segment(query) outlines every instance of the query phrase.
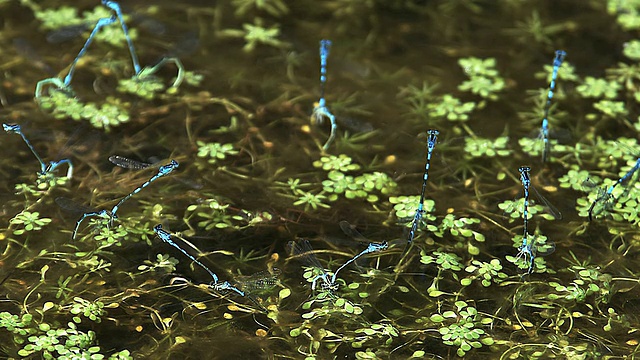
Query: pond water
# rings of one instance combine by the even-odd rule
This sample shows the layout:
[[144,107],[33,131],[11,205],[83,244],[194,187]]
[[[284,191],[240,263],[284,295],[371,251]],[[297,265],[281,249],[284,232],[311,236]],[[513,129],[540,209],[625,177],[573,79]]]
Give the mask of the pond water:
[[[0,177],[2,204],[0,215],[0,355],[9,358],[325,359],[490,358],[569,359],[634,357],[638,349],[638,201],[638,110],[640,5],[633,1],[442,0],[210,1],[22,1],[0,1],[1,117]],[[544,118],[549,122],[548,148],[539,136]],[[335,117],[335,139],[329,142],[331,118]],[[326,61],[325,83],[321,83],[321,56]],[[323,57],[319,43],[329,39]]]

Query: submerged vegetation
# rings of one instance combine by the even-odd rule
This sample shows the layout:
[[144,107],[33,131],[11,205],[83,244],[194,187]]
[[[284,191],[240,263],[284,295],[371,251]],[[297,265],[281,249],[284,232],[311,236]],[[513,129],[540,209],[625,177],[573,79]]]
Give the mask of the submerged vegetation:
[[[208,5],[159,0],[152,3],[0,1],[3,81],[0,90],[2,124],[0,239],[0,354],[4,357],[79,359],[185,358],[392,359],[424,358],[569,359],[633,358],[639,353],[640,245],[640,148],[638,144],[640,86],[640,2],[629,0],[575,1],[480,0],[468,1],[332,1],[230,0]],[[313,125],[326,117],[332,127]]]

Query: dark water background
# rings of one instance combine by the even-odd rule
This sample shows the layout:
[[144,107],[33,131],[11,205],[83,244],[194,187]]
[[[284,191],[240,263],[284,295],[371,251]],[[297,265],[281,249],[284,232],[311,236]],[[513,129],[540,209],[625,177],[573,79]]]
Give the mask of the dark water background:
[[[3,134],[0,141],[1,227],[7,229],[2,237],[0,310],[19,315],[30,312],[38,322],[65,328],[75,296],[108,305],[100,323],[83,319],[78,329],[96,332],[94,342],[105,356],[128,348],[134,358],[292,358],[315,354],[320,358],[408,358],[422,350],[426,358],[455,358],[457,347],[443,344],[437,323],[428,321],[432,314],[455,309],[454,301],[466,301],[494,323],[480,326],[496,343],[469,351],[467,358],[593,358],[635,356],[637,340],[637,225],[602,218],[591,223],[577,213],[575,199],[586,194],[560,188],[557,180],[571,169],[584,169],[617,180],[620,165],[600,171],[600,157],[557,160],[545,165],[522,150],[517,141],[539,127],[543,109],[532,103],[529,90],[546,92],[549,80],[535,75],[551,64],[555,49],[565,49],[577,75],[601,77],[619,62],[633,63],[622,55],[623,45],[638,33],[621,29],[603,1],[443,1],[282,1],[289,13],[275,13],[253,7],[239,15],[236,9],[252,1],[121,1],[130,28],[138,32],[134,42],[142,65],[153,64],[168,53],[179,56],[186,69],[205,76],[198,86],[183,84],[176,95],[163,95],[149,101],[116,90],[118,80],[132,75],[127,47],[115,47],[96,41],[78,68],[72,86],[80,100],[99,104],[111,95],[128,106],[131,120],[106,132],[70,119],[55,119],[32,99],[36,83],[45,78],[64,74],[89,33],[67,37],[42,29],[32,10],[16,1],[0,3],[1,115],[4,123],[18,123],[45,161],[70,157],[75,165],[73,180],[39,197],[15,195],[16,183],[34,184],[38,165],[18,135]],[[337,310],[307,321],[301,304],[313,296],[298,261],[286,261],[286,242],[308,237],[326,269],[335,269],[362,249],[361,245],[346,245],[338,223],[345,219],[373,241],[404,239],[407,233],[396,221],[388,195],[419,195],[425,156],[425,132],[436,127],[441,132],[431,166],[426,198],[434,200],[437,220],[448,214],[481,219],[472,229],[484,235],[477,257],[469,254],[466,243],[446,233],[440,238],[422,228],[400,274],[393,273],[402,251],[401,245],[340,272],[348,283],[357,282],[371,294],[364,300],[343,285],[336,293],[365,309],[360,316]],[[328,124],[309,127],[309,117],[319,94],[318,40],[334,41],[328,61],[327,102],[338,119],[338,138],[326,153],[348,155],[367,172],[380,171],[396,181],[399,187],[373,204],[342,196],[327,209],[296,206],[285,185],[289,177],[309,184],[304,190],[319,193],[327,173],[313,166],[328,135]],[[531,224],[556,243],[556,252],[544,258],[550,271],[526,276],[504,257],[518,253],[511,238],[521,232],[521,221],[508,222],[496,205],[521,193],[517,167],[530,163],[535,184],[564,215],[562,221],[531,220]],[[436,95],[451,94],[465,101],[481,102],[479,97],[456,89],[466,77],[457,60],[464,57],[494,58],[507,87],[463,124],[412,112],[405,98],[407,85],[438,84]],[[118,213],[137,227],[115,245],[98,250],[90,228],[81,227],[83,240],[70,241],[77,216],[56,206],[54,199],[59,196],[106,209],[154,174],[153,170],[132,171],[115,168],[107,159],[113,153],[148,162],[179,160],[179,170],[136,194]],[[269,316],[248,299],[209,292],[199,288],[170,286],[177,275],[196,283],[209,283],[208,274],[152,235],[151,227],[158,223],[196,237],[189,240],[207,255],[200,258],[224,280],[275,267],[281,270],[280,284],[256,296]],[[552,125],[572,133],[568,145],[592,146],[594,139],[637,138],[629,124],[637,121],[637,107],[629,94],[627,118],[587,120],[593,102],[575,95],[580,81],[562,81],[562,69],[558,83],[559,103],[552,111]],[[459,280],[469,273],[445,271],[420,262],[420,251],[429,254],[436,250],[459,255],[464,268],[474,260],[500,259],[507,277],[501,284],[461,286]],[[243,51],[244,39],[221,36],[224,29],[238,29],[257,22],[280,29],[281,48],[260,44],[251,52]],[[568,287],[577,282],[577,267],[599,271],[593,283],[610,290],[592,293],[580,300],[550,298],[552,280]],[[509,136],[509,156],[464,159],[464,143],[470,132],[485,139]],[[205,219],[186,210],[190,205],[203,207],[209,198],[228,205],[227,214],[242,217],[230,227],[206,229],[197,223]],[[26,207],[53,221],[41,230],[15,236],[9,221]],[[234,145],[238,153],[211,164],[199,157],[197,141]],[[141,271],[144,261],[156,262],[156,254],[167,254],[180,261],[175,270]],[[13,358],[21,348],[3,327],[0,331],[0,355]],[[43,9],[69,5],[85,11],[101,5],[90,1],[38,3]],[[396,335],[361,336],[374,323],[396,328]],[[522,28],[536,18],[547,28],[541,38]],[[249,226],[246,213],[269,213],[272,220]],[[442,297],[428,296],[427,290],[438,276]],[[172,65],[157,73],[167,85],[175,74]],[[370,135],[354,145],[342,137],[346,134]],[[541,114],[536,121],[523,121],[525,111]],[[93,257],[111,264],[96,270]],[[300,336],[291,336],[292,329],[304,329]],[[362,349],[350,346],[362,339]],[[292,295],[277,297],[289,288]],[[312,309],[335,307],[315,304]],[[234,120],[237,126],[223,131]],[[55,306],[43,312],[49,301]]]

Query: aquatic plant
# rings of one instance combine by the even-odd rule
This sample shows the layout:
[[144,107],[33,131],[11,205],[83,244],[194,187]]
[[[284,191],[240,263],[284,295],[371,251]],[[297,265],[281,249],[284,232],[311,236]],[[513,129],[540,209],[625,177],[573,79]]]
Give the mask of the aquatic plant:
[[230,205],[221,203],[217,200],[212,198],[197,204],[193,204],[187,207],[183,218],[184,222],[188,224],[191,219],[195,216],[203,220],[198,221],[197,226],[207,231],[215,228],[222,229],[232,227],[237,227],[239,222],[244,220],[242,216],[229,214],[226,212]]
[[[520,198],[514,201],[512,200],[506,200],[498,204],[498,208],[503,211],[506,216],[508,216],[509,222],[513,222],[517,219],[522,219],[523,217],[524,201],[526,200],[524,198]],[[535,204],[533,200],[529,200],[528,209],[528,218],[532,218],[534,215],[538,215],[543,218],[547,220],[554,220],[554,215],[545,212],[545,206],[541,204]]]
[[321,168],[325,171],[336,170],[336,171],[345,172],[359,170],[361,165],[356,164],[352,164],[352,159],[345,154],[341,154],[337,156],[331,155],[322,157],[318,160],[313,162],[313,166],[317,168]]
[[[80,358],[101,359],[107,357],[101,353],[101,347],[95,345],[97,338],[95,331],[80,331],[74,322],[70,322],[65,326],[56,327],[52,324],[35,320],[32,315],[26,314],[21,317],[7,312],[1,312],[0,317],[0,326],[13,334],[15,343],[19,346],[18,355],[24,357],[38,355],[45,359],[76,359]],[[127,360],[133,359],[128,350],[122,350],[112,354],[109,358]]]
[[470,102],[463,103],[458,99],[448,94],[446,94],[441,97],[440,102],[433,102],[426,105],[429,116],[437,118],[445,118],[450,121],[467,121],[469,118],[469,114],[476,108],[476,103]]
[[[432,108],[435,115],[440,114],[450,116],[450,108],[444,104],[453,102],[455,99],[442,99],[442,105],[435,108],[429,105],[433,103],[435,97],[434,92],[439,86],[436,84],[430,84],[424,80],[420,87],[412,85],[411,84],[400,88],[397,97],[403,100],[409,110],[408,115],[423,120],[428,120],[432,115],[427,116]],[[451,120],[456,120],[465,116],[464,114],[472,111],[475,106],[467,105],[470,103],[467,103],[466,107],[471,109],[458,115],[453,113],[454,119]]]
[[[69,313],[76,315],[82,315],[89,320],[98,323],[102,322],[100,316],[106,315],[106,311],[104,309],[104,303],[98,301],[92,302],[79,297],[74,297],[74,303],[70,305]],[[75,323],[81,323],[81,317],[75,316],[72,318]]]
[[611,15],[616,15],[617,22],[621,25],[624,30],[631,30],[635,29],[640,28],[640,6],[634,1],[622,0],[607,0],[607,12]]
[[305,211],[313,210],[317,210],[319,208],[330,208],[330,205],[325,203],[324,201],[329,199],[323,193],[315,194],[308,192],[300,191],[296,194],[298,195],[297,200],[292,204],[297,206],[304,205]]
[[233,144],[207,143],[203,141],[197,141],[198,151],[197,157],[206,158],[209,164],[216,164],[218,160],[224,160],[227,156],[236,155],[240,152],[235,149]]
[[235,12],[236,16],[243,16],[250,12],[255,11],[264,11],[271,15],[278,17],[285,15],[289,12],[289,10],[285,2],[278,0],[232,0],[232,3],[236,8]]
[[49,218],[40,218],[40,212],[30,212],[25,210],[15,216],[10,220],[10,224],[19,227],[13,231],[13,235],[21,235],[26,232],[43,230],[42,227],[47,225],[53,221]]
[[153,271],[159,271],[168,273],[172,273],[176,270],[176,266],[179,262],[178,260],[166,254],[157,254],[156,256],[155,263],[149,260],[145,260],[143,264],[139,265],[137,269],[142,272]]
[[553,36],[561,32],[576,26],[573,22],[568,21],[564,23],[553,24],[547,25],[541,17],[537,9],[533,9],[529,17],[523,20],[517,20],[515,28],[506,29],[505,32],[519,42],[525,44],[532,42],[549,45],[553,43]]
[[582,96],[586,98],[592,97],[593,98],[605,98],[612,99],[616,98],[621,87],[617,82],[612,81],[608,81],[604,79],[598,79],[593,77],[587,76],[582,84],[576,87],[576,91]]
[[508,142],[509,138],[505,136],[499,137],[494,140],[488,139],[468,137],[465,140],[464,156],[467,158],[492,157],[500,156],[501,157],[509,156],[511,154],[511,150],[507,149]]
[[[413,217],[415,211],[418,207],[419,201],[419,195],[403,196],[391,196],[389,199],[390,203],[394,205],[393,208],[395,215],[399,220],[406,219]],[[424,213],[423,218],[431,221],[435,221],[435,215],[429,214],[435,210],[435,201],[431,199],[425,199],[424,206]]]
[[[493,58],[482,59],[473,57],[459,59],[458,63],[465,73],[470,78],[457,86],[460,91],[468,91],[485,99],[494,100],[498,99],[497,93],[505,88],[505,81],[499,75],[498,71],[495,69],[497,61]],[[484,107],[481,103],[480,108]]]
[[327,179],[322,181],[323,191],[329,194],[328,199],[331,201],[336,201],[339,195],[344,194],[345,198],[349,199],[362,198],[366,198],[367,193],[360,185],[355,182],[355,178],[353,176],[347,175],[339,171],[332,170],[327,175]]
[[472,239],[479,242],[484,242],[485,238],[483,234],[470,228],[474,224],[479,224],[481,219],[463,217],[457,218],[452,214],[447,214],[438,225],[428,224],[425,228],[434,235],[440,238],[445,237],[445,234],[450,235],[457,241],[458,241],[460,246],[464,246],[466,241],[467,251],[472,255],[479,255],[480,249],[470,241]]
[[494,341],[481,327],[489,325],[494,321],[489,317],[484,317],[479,313],[475,307],[469,305],[463,301],[457,301],[454,303],[456,310],[450,310],[435,314],[430,317],[431,321],[442,326],[439,330],[444,344],[457,347],[456,354],[461,357],[473,349],[478,349],[485,345],[492,345]]
[[501,271],[503,268],[499,259],[493,259],[489,262],[484,262],[477,260],[473,260],[471,264],[465,268],[465,271],[471,274],[471,275],[460,280],[461,285],[466,286],[471,285],[473,281],[480,279],[481,283],[483,287],[489,287],[494,283],[499,284],[506,280],[509,276]]
[[278,48],[285,48],[289,47],[289,44],[278,39],[280,32],[279,25],[274,25],[268,28],[263,27],[264,21],[260,18],[255,18],[253,24],[245,23],[242,26],[242,30],[236,29],[224,29],[219,31],[216,35],[222,38],[243,38],[246,43],[243,48],[243,51],[248,52],[253,52],[258,45],[266,45]]
[[[155,75],[166,63],[173,63],[176,67],[178,71],[176,78],[170,88],[165,91],[171,94],[175,94],[187,75],[182,63],[178,58],[172,57],[165,57],[153,66],[144,68],[136,75],[129,79],[123,79],[119,80],[117,91],[133,94],[147,100],[152,100],[155,96],[166,88],[161,79]],[[191,74],[188,78],[190,83],[198,83],[202,80]]]
[[[105,102],[99,108],[96,104],[90,103],[82,103],[76,97],[72,97],[62,91],[55,90],[50,92],[50,96],[39,96],[39,104],[44,110],[51,111],[53,116],[58,119],[71,118],[74,120],[79,120],[84,119],[89,121],[91,125],[99,129],[103,129],[108,132],[113,127],[118,126],[129,121],[130,117],[127,109],[127,105],[112,97],[107,97]],[[36,93],[43,90],[37,89]],[[61,83],[56,85],[64,86]]]
[[[636,1],[611,0],[550,8],[509,0],[486,4],[482,1],[363,1],[298,2],[235,0],[210,7],[137,4],[123,15],[143,59],[161,59],[155,65],[138,69],[129,62],[116,4],[105,0],[102,6],[45,8],[45,4],[26,0],[0,3],[5,14],[19,14],[24,23],[6,17],[3,81],[0,96],[7,122],[32,122],[34,147],[48,159],[71,158],[77,167],[72,179],[42,170],[35,178],[23,151],[6,147],[1,175],[7,185],[0,214],[5,224],[0,235],[4,302],[0,303],[0,347],[5,357],[66,358],[201,357],[214,351],[220,357],[273,358],[518,358],[587,358],[632,357],[638,353],[633,311],[638,281],[634,253],[639,243],[637,118],[640,89],[639,43],[633,33],[640,9]],[[311,130],[307,119],[327,116],[328,109],[317,106],[317,42],[326,37],[340,44],[341,54],[330,61],[332,92],[329,103],[339,128],[329,154],[321,147],[326,136]],[[115,153],[142,159],[177,157],[187,170],[138,194],[133,184],[146,184],[131,170],[113,169],[106,159]],[[75,242],[68,238],[79,217],[62,216],[53,199],[65,195],[103,206],[124,194],[136,194],[136,211],[121,210],[118,217],[88,215]],[[524,219],[524,200],[508,200],[522,192],[515,170],[524,165],[567,217],[559,222],[546,203],[531,199]],[[57,76],[99,18],[104,23],[79,65],[76,83]],[[305,254],[283,254],[283,243],[308,238],[321,264],[309,268],[292,265]],[[545,144],[536,138],[543,116],[548,122],[549,161],[539,163]],[[192,266],[195,258],[230,282],[219,281]],[[557,44],[573,63],[549,64]],[[575,42],[578,38],[605,46],[604,57]],[[38,109],[27,102],[40,74],[53,75],[36,86]],[[159,225],[182,230],[162,237],[152,230]],[[348,231],[343,221],[352,222],[367,237]],[[272,271],[251,285],[252,275],[266,268]],[[383,250],[366,252],[370,244],[386,244]],[[44,122],[40,109],[60,121]],[[178,55],[196,71],[183,71]],[[92,138],[90,128],[101,129],[99,137]]]
[[[555,271],[547,267],[546,262],[542,255],[551,254],[555,249],[555,244],[547,239],[545,235],[540,234],[537,229],[534,235],[528,234],[527,243],[531,242],[531,246],[533,255],[533,259],[530,259],[518,253],[516,256],[508,255],[504,256],[506,260],[516,265],[519,269],[524,270],[529,269],[530,272],[541,272],[554,273]],[[521,249],[523,245],[523,235],[517,235],[513,237],[514,248]]]
[[435,251],[428,255],[423,249],[420,254],[420,262],[426,265],[435,264],[438,271],[437,276],[434,277],[431,285],[427,289],[427,293],[432,297],[439,297],[447,294],[445,292],[440,290],[440,281],[444,278],[441,276],[445,273],[450,273],[450,275],[454,280],[459,281],[459,277],[457,273],[461,271],[465,267],[462,263],[462,258],[454,253],[450,253],[439,251]]

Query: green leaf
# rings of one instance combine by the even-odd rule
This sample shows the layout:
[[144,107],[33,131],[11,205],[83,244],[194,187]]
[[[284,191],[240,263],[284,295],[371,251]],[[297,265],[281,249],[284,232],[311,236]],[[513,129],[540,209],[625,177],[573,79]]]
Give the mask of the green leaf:
[[494,344],[495,342],[493,338],[489,337],[484,337],[486,338],[481,339],[482,344],[487,345],[489,346]]
[[445,311],[442,315],[443,317],[448,318],[456,318],[457,316],[457,314],[453,311]]

